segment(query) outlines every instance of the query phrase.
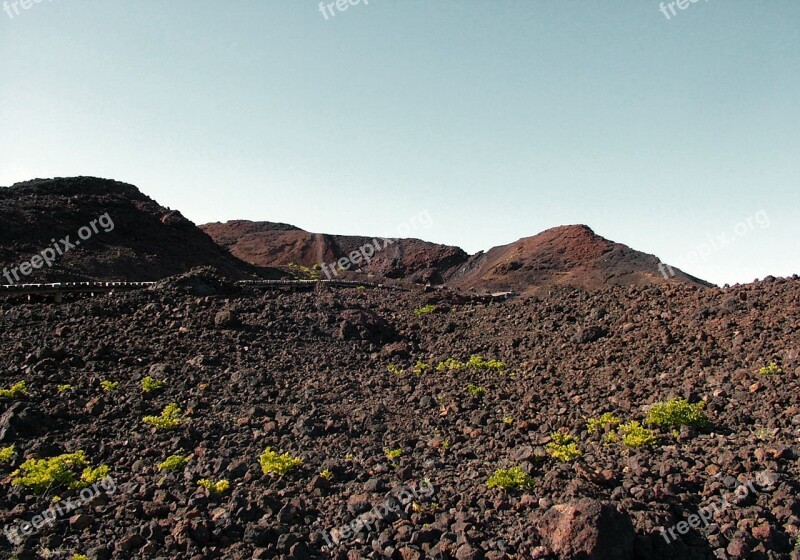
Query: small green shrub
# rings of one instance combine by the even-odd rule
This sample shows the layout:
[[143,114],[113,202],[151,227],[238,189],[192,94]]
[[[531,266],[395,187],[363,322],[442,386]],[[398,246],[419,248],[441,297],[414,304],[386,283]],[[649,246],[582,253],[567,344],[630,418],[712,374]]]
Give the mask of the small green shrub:
[[11,446],[0,448],[0,463],[9,463],[16,451],[15,445],[11,445]]
[[293,277],[299,279],[306,279],[319,280],[321,279],[320,275],[317,271],[316,264],[313,269],[294,263],[289,263],[288,267]]
[[457,370],[461,369],[465,367],[464,363],[459,361],[452,358],[449,358],[444,361],[439,363],[436,367],[436,371],[441,372],[452,370]]
[[154,426],[160,429],[175,429],[182,425],[185,420],[181,415],[181,409],[174,403],[169,403],[163,410],[160,416],[153,416],[151,415],[143,417],[143,422]]
[[759,369],[758,372],[761,375],[779,375],[784,373],[784,371],[776,362],[772,362],[767,365]]
[[500,488],[504,490],[527,490],[532,488],[535,482],[533,478],[522,470],[521,466],[517,466],[507,469],[498,469],[487,481],[487,488]]
[[621,425],[619,429],[622,435],[622,444],[631,448],[637,448],[651,446],[658,443],[658,436],[652,431],[643,427],[638,421],[632,421]]
[[402,456],[402,449],[392,449],[386,448],[385,447],[384,452],[386,456],[389,460],[394,461],[400,457]]
[[705,403],[690,404],[687,400],[680,398],[670,399],[670,400],[653,404],[647,414],[645,423],[649,425],[663,428],[670,427],[690,426],[699,428],[708,425],[709,421],[702,409]]
[[587,420],[587,429],[588,433],[592,434],[602,430],[604,431],[608,430],[612,430],[622,422],[617,416],[612,413],[605,413],[598,418],[591,418]]
[[475,398],[482,398],[486,393],[486,389],[483,387],[474,385],[470,383],[467,387],[467,391]]
[[426,314],[433,313],[436,309],[435,305],[429,304],[417,309],[415,309],[413,313],[418,317],[424,314]]
[[320,477],[328,481],[332,480],[334,475],[333,474],[331,470],[327,469],[323,469],[320,473]]
[[504,362],[493,359],[487,360],[479,355],[472,355],[466,363],[466,366],[475,369],[487,369],[501,371],[505,369],[506,365]]
[[259,459],[263,474],[276,474],[283,476],[293,469],[302,465],[303,463],[302,459],[294,457],[287,453],[279,454],[271,450],[268,446],[260,456]]
[[87,555],[83,554],[75,553],[73,555],[73,559],[71,560],[89,560]]
[[569,462],[581,456],[582,452],[578,449],[575,436],[556,432],[551,435],[552,441],[546,445],[546,450],[549,455],[561,462]]
[[155,379],[150,376],[146,376],[146,377],[142,379],[141,383],[143,391],[147,393],[158,390],[163,389],[165,385],[163,381]]
[[102,389],[106,392],[113,392],[117,390],[120,383],[121,382],[114,382],[107,380],[105,380],[101,382],[101,384]]
[[502,422],[507,425],[512,425],[514,421],[512,417],[511,417],[506,416],[502,418]]
[[68,391],[72,389],[72,386],[69,384],[59,384],[61,385],[57,385],[57,391],[60,393]]
[[427,370],[432,366],[426,363],[421,361],[417,361],[413,367],[412,371],[415,376],[419,377]]
[[400,376],[404,375],[404,369],[393,364],[388,364],[386,367],[387,371],[395,375]]
[[224,479],[214,482],[208,479],[200,479],[197,484],[207,489],[209,493],[216,494],[221,494],[227,491],[230,487],[229,481]]
[[26,395],[26,385],[24,380],[16,383],[7,389],[0,389],[0,397],[5,398],[17,398]]
[[[65,454],[47,459],[27,459],[12,475],[12,485],[20,486],[31,489],[35,492],[43,492],[56,487],[66,487],[70,489],[81,489],[107,476],[109,468],[103,465],[93,469],[89,466],[83,451]],[[77,478],[77,473],[79,469],[83,469],[81,476]]]
[[156,467],[161,471],[173,471],[184,467],[188,463],[191,458],[191,455],[186,456],[176,455],[172,455],[167,458]]

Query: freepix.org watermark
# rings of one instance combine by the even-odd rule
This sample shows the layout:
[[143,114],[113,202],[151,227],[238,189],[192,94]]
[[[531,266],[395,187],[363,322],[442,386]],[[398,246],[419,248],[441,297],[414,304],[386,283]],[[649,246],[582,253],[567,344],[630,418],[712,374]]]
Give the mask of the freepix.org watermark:
[[[733,235],[727,231],[713,236],[709,235],[706,242],[699,245],[687,253],[684,259],[675,264],[681,267],[691,266],[699,260],[704,260],[714,252],[733,244],[738,238],[743,237],[756,229],[756,225],[760,229],[766,229],[771,225],[771,221],[765,210],[760,210],[759,212],[742,220],[736,224],[733,229]],[[660,261],[657,268],[665,279],[675,275],[673,267]]]
[[45,264],[50,268],[56,259],[79,245],[81,241],[86,241],[94,234],[99,233],[98,225],[107,233],[112,231],[115,226],[109,214],[105,213],[96,219],[90,222],[89,226],[84,226],[79,229],[77,234],[80,239],[72,242],[69,235],[58,241],[51,239],[52,247],[48,247],[32,257],[30,260],[12,268],[3,268],[3,275],[10,285],[20,281],[20,274],[27,277],[35,270],[42,268]]
[[78,508],[83,504],[93,499],[101,493],[101,489],[111,496],[117,492],[116,484],[112,477],[107,476],[101,480],[81,490],[76,498],[67,498],[55,503],[42,513],[34,516],[29,522],[13,523],[3,526],[3,532],[11,544],[16,546],[22,543],[25,538],[37,532],[45,525],[51,526],[59,518]]
[[[15,17],[21,15],[20,7],[23,10],[28,10],[36,4],[42,3],[45,0],[11,0],[13,1],[3,0],[3,9],[11,20]],[[52,0],[48,0],[50,3]]]
[[676,7],[682,11],[687,9],[690,5],[698,3],[701,0],[677,0],[670,2],[661,2],[659,8],[666,18],[668,20],[677,15]]
[[[347,271],[353,266],[359,265],[362,261],[368,264],[374,255],[396,242],[400,238],[380,238],[376,239],[372,239],[370,243],[364,244],[347,256],[334,261],[329,264],[321,263],[321,269],[329,280],[332,278],[332,274],[338,276],[340,271]],[[432,224],[432,220],[428,210],[424,210],[404,223],[399,225],[397,231],[400,237],[405,237],[412,231],[420,227],[428,229]]]
[[[696,529],[701,527],[706,528],[715,517],[730,507],[731,503],[729,499],[731,495],[726,496],[721,496],[717,504],[712,500],[709,505],[699,509],[698,513],[692,514],[684,521],[682,521],[668,528],[661,529],[661,535],[668,544],[673,541],[678,539],[678,535],[684,535],[688,533],[690,529]],[[739,499],[743,499],[751,494],[756,494],[757,491],[752,480],[738,485],[733,492],[733,496]],[[756,476],[755,484],[763,488],[771,486],[773,482],[765,473],[759,472]],[[719,473],[715,478],[720,477]]]
[[[345,12],[352,6],[356,6],[362,2],[362,0],[337,0],[334,2],[320,2],[319,9],[326,21],[331,17],[335,17],[338,12]],[[370,0],[363,0],[364,5],[368,5]]]
[[350,523],[322,534],[323,538],[330,549],[342,542],[355,536],[363,527],[367,527],[368,531],[373,531],[372,525],[392,513],[398,513],[410,502],[417,500],[422,496],[429,498],[434,495],[434,486],[428,481],[423,479],[418,488],[405,487],[395,496],[390,496],[380,504],[374,507],[369,511],[359,516]]

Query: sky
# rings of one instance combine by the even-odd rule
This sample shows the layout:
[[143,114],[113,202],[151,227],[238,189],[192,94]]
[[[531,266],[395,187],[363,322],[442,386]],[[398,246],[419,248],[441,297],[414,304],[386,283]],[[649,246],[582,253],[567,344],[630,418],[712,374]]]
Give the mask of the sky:
[[430,227],[412,227],[409,235],[478,252],[563,224],[588,224],[597,234],[657,256],[691,274],[721,285],[800,273],[800,2],[789,0],[610,1],[578,0],[353,0],[354,4],[294,0],[200,1],[0,0],[0,186],[38,177],[89,175],[129,182],[160,203],[179,210],[195,223],[241,219],[287,222],[314,232],[392,236],[425,210],[431,218]]

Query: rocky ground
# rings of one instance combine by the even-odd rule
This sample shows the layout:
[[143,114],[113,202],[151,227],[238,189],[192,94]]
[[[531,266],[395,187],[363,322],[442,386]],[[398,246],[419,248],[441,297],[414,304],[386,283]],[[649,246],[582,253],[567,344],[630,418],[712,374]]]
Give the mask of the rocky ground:
[[[25,379],[28,394],[0,400],[0,447],[15,445],[11,464],[0,466],[0,524],[29,520],[48,509],[54,495],[68,499],[74,492],[60,487],[40,494],[10,484],[11,474],[25,459],[83,450],[93,466],[107,464],[116,491],[100,493],[14,546],[2,538],[1,557],[96,558],[394,558],[518,559],[537,558],[651,559],[656,558],[800,558],[800,440],[800,340],[800,279],[776,280],[722,290],[688,286],[615,287],[590,293],[561,287],[535,296],[494,303],[450,291],[414,292],[322,288],[309,293],[241,291],[204,273],[142,291],[82,299],[60,304],[0,303],[0,388]],[[587,432],[586,419],[611,411],[625,421],[644,419],[648,405],[675,396],[703,402],[711,424],[705,429],[660,430],[658,445],[634,451]],[[728,501],[706,527],[693,528],[668,544],[661,533],[724,496]],[[511,492],[486,486],[496,469],[519,466],[535,479],[531,489]],[[449,358],[465,361],[473,354],[505,362],[506,369],[411,370],[418,360],[433,366]],[[263,475],[258,458],[266,447],[303,459],[303,464],[283,476]],[[576,436],[582,457],[559,463],[545,452],[552,433],[561,430]],[[157,430],[141,420],[175,402],[187,418],[177,430]],[[329,532],[372,510],[372,525],[336,542]],[[186,466],[168,474],[156,465],[176,453],[192,456]],[[230,489],[216,494],[197,485],[201,479],[230,481]],[[140,380],[149,375],[166,383],[163,390],[143,393]],[[758,368],[775,361],[783,373],[760,376]],[[748,495],[736,494],[737,485],[757,480]],[[104,391],[101,381],[119,381],[116,391]],[[431,313],[414,314],[428,304],[436,307]]]

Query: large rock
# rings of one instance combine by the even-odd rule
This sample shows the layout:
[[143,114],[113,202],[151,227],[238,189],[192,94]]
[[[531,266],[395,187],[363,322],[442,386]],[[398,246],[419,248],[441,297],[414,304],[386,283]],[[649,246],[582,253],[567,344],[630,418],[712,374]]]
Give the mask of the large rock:
[[559,504],[550,508],[539,523],[539,532],[544,542],[551,550],[565,559],[576,560],[629,560],[633,558],[634,530],[630,518],[610,505],[586,498],[565,504]]

